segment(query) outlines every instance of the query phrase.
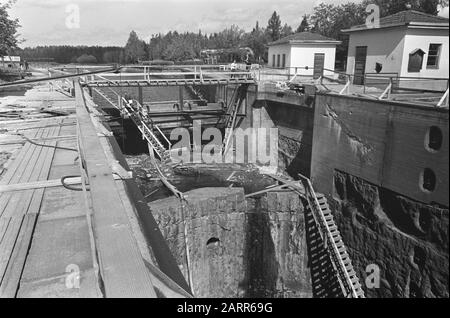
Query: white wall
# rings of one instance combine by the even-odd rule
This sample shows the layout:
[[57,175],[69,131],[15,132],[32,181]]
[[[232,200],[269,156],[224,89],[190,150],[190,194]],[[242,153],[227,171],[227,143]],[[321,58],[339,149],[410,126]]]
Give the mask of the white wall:
[[[403,62],[401,70],[401,77],[422,77],[445,78],[449,78],[449,39],[448,30],[417,29],[409,28],[406,33],[403,57]],[[423,61],[421,72],[408,72],[408,66],[409,54],[414,50],[419,48],[423,50],[425,53]],[[431,43],[436,44],[442,44],[441,50],[440,52],[439,67],[436,69],[427,68],[427,63],[429,47]]]
[[[325,55],[324,67],[327,69],[334,70],[335,68],[336,45],[330,44],[297,44],[292,46],[291,51],[291,56],[290,67],[304,67],[308,66],[310,68],[307,70],[301,69],[297,70],[299,75],[309,76],[313,76],[314,58],[315,53],[324,53]],[[330,76],[334,76],[335,72],[324,71],[324,75]],[[292,74],[294,74],[296,70],[291,69]]]
[[382,73],[400,73],[402,64],[404,43],[404,36],[406,32],[406,28],[398,28],[394,28],[373,30],[369,30],[361,32],[354,32],[350,33],[349,45],[347,63],[347,68],[346,72],[349,74],[354,74],[355,68],[355,62],[356,46],[367,46],[366,73],[375,73],[375,67],[377,62],[382,64]]
[[269,46],[268,57],[268,66],[270,67],[274,67],[273,64],[273,55],[275,55],[275,67],[279,67],[277,65],[277,56],[279,53],[280,57],[280,67],[282,67],[282,55],[286,53],[286,66],[284,67],[289,67],[290,55],[291,51],[290,49],[290,45],[286,44],[281,45]]

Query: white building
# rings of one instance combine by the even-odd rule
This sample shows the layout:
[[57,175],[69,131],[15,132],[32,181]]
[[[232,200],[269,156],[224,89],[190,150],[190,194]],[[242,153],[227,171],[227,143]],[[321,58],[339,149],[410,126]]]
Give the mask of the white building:
[[[336,51],[336,46],[342,42],[317,34],[308,32],[301,32],[285,37],[269,44],[268,59],[268,66],[274,68],[289,68],[292,75],[296,73],[302,76],[314,76],[316,79],[322,75],[334,76],[335,59]],[[333,71],[323,70],[326,69]]]
[[[356,26],[342,31],[350,35],[346,73],[355,75],[354,84],[361,84],[364,80],[363,74],[376,77],[378,73],[392,73],[399,77],[424,78],[440,78],[447,79],[449,75],[449,20],[445,18],[431,15],[412,10],[408,10],[381,18],[377,27],[371,28],[365,25]],[[442,89],[447,85],[445,79],[434,83]],[[414,82],[411,78],[409,87]],[[415,84],[420,86],[419,81]],[[405,84],[407,80],[403,80]]]

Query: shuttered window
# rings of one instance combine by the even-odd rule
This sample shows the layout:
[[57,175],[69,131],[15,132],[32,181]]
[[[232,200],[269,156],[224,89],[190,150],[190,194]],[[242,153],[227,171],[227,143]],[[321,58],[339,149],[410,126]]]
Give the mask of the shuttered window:
[[409,54],[408,68],[408,72],[420,72],[422,68],[424,52],[420,49],[417,49],[415,50]]

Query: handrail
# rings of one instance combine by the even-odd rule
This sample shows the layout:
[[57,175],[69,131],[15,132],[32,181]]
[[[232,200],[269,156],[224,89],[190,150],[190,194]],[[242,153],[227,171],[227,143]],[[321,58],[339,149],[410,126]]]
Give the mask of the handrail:
[[449,89],[448,87],[446,91],[443,95],[439,101],[436,106],[438,107],[442,107],[442,105],[443,105],[445,101],[446,103],[446,105],[444,106],[448,107],[449,101]]

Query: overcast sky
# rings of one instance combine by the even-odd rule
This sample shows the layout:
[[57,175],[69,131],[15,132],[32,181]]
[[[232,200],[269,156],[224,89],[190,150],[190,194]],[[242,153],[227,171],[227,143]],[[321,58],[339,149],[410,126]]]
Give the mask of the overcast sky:
[[[26,41],[20,46],[53,45],[69,44],[74,45],[124,45],[131,30],[135,30],[141,38],[148,40],[152,34],[171,30],[196,32],[200,29],[208,33],[220,31],[234,23],[246,30],[251,30],[258,19],[261,26],[266,26],[271,14],[275,10],[279,13],[283,24],[287,23],[293,27],[297,27],[303,14],[311,12],[314,6],[321,2],[332,3],[343,3],[349,0],[18,0],[11,11],[11,15],[18,18],[22,26],[20,30],[21,35]],[[73,11],[73,5],[78,6],[80,13],[80,19],[79,28],[74,28]],[[448,7],[445,14],[448,18]]]

